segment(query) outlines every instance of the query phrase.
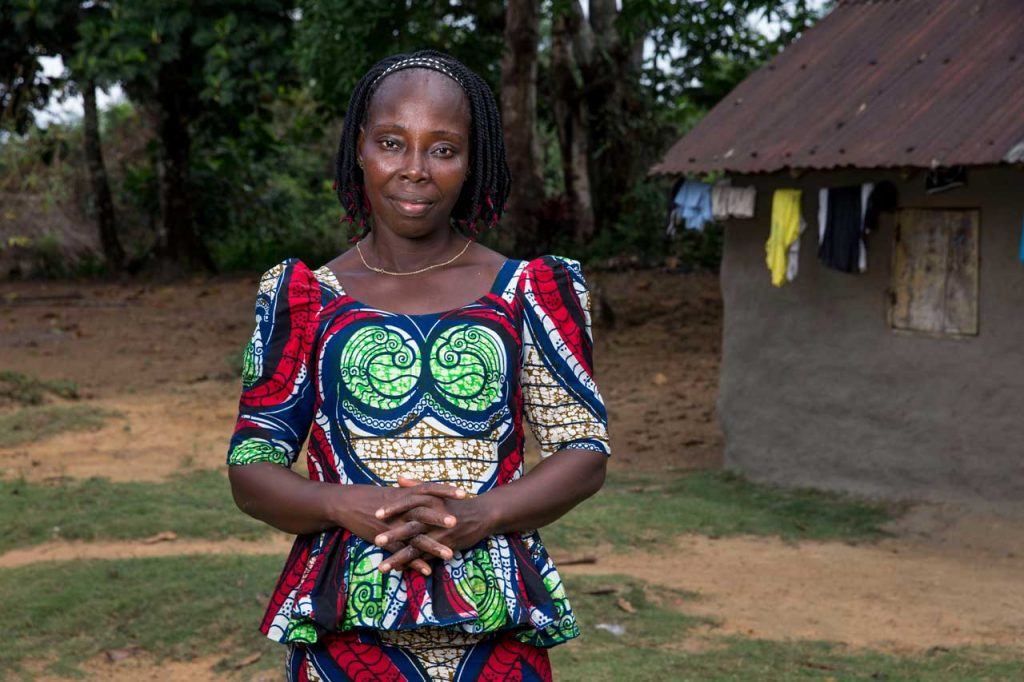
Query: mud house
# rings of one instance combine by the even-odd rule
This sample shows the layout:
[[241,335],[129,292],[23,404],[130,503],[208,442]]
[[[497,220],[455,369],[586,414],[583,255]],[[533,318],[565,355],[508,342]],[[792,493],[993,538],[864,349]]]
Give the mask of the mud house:
[[[718,410],[726,441],[726,465],[758,480],[900,498],[1003,503],[1024,501],[1024,93],[1024,3],[1019,0],[845,0],[804,35],[744,81],[671,149],[650,172],[756,188],[754,217],[724,219],[725,242],[721,276],[724,304],[723,357]],[[836,190],[887,181],[897,197],[862,240],[867,268],[850,272],[829,267],[822,244],[835,216],[828,212]],[[794,279],[773,287],[766,261],[776,189],[798,189],[800,214],[807,227],[786,256],[798,266]]]

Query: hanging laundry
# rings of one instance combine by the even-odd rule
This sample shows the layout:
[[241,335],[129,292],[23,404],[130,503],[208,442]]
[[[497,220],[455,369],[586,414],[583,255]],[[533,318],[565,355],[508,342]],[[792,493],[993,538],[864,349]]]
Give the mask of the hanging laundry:
[[874,183],[864,183],[861,187],[860,206],[861,204],[860,225],[860,235],[858,251],[858,270],[862,273],[867,271],[867,253],[866,244],[864,236],[866,231],[865,226],[865,218],[868,204],[868,200],[874,189]]
[[728,181],[718,183],[712,187],[711,200],[713,217],[717,219],[734,218],[754,218],[756,191],[755,187],[733,187]]
[[791,282],[796,278],[799,268],[799,262],[800,244],[803,233],[806,227],[806,223],[801,215],[799,223],[799,231],[798,235],[789,248],[787,252],[787,257],[786,280]]
[[800,212],[801,190],[793,189],[777,189],[773,194],[770,232],[766,245],[766,263],[771,273],[771,278],[773,286],[782,286],[787,278],[787,273],[791,267],[789,256],[791,247],[797,242],[801,233],[802,218]]
[[861,185],[836,188],[823,188],[819,190],[818,224],[819,228],[819,259],[828,266],[846,272],[865,272],[867,268],[866,236],[878,228],[881,212],[894,210],[898,202],[898,192],[894,184],[888,181],[877,183],[865,183]]
[[1022,263],[1024,263],[1024,220],[1022,220],[1022,229],[1020,247],[1019,257]]
[[695,230],[702,230],[708,222],[713,222],[711,199],[711,188],[709,184],[697,181],[685,180],[679,188],[674,197],[672,210],[666,232],[670,235],[674,235],[676,226],[681,220],[685,225],[686,229]]
[[862,189],[859,185],[826,189],[827,195],[823,211],[819,208],[819,221],[824,214],[824,222],[819,222],[819,259],[829,267],[846,272],[857,272],[861,261],[862,225],[861,194]]

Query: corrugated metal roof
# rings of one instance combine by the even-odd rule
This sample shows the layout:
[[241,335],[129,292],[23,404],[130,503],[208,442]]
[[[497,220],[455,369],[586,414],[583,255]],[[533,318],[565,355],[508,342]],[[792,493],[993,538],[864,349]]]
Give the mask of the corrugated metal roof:
[[772,172],[787,168],[881,167],[1024,163],[1024,0],[846,0],[805,34],[744,81],[708,113],[691,132],[677,142],[650,172],[677,174],[721,170],[744,173]]

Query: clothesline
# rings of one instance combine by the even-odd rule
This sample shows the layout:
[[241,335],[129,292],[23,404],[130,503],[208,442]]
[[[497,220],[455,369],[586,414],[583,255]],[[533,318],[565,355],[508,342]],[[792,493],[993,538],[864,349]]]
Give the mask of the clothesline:
[[[849,273],[864,273],[867,268],[867,236],[877,228],[880,212],[895,209],[898,200],[896,186],[888,181],[820,188],[818,192],[818,258],[827,267]],[[727,218],[747,219],[755,217],[756,188],[733,186],[728,178],[713,184],[688,179],[679,181],[674,189],[665,232],[672,237],[681,223],[687,230],[703,230],[708,223]],[[782,286],[798,275],[800,237],[807,225],[801,213],[802,190],[790,188],[775,189],[772,198],[771,227],[766,244],[766,262],[774,286]],[[1021,257],[1024,261],[1024,232],[1022,232]]]

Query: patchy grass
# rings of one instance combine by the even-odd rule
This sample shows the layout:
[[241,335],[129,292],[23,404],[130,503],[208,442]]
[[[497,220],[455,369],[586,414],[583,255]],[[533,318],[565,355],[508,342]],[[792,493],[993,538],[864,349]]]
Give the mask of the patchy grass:
[[[0,571],[0,599],[10,614],[7,645],[0,650],[0,669],[17,674],[45,660],[51,672],[71,676],[81,673],[76,665],[106,650],[136,646],[159,659],[185,660],[211,654],[222,655],[222,678],[250,677],[255,669],[277,669],[282,664],[285,648],[264,638],[256,628],[284,557],[193,556],[147,559],[58,563]],[[666,680],[900,680],[923,679],[943,681],[1016,679],[1023,661],[1009,652],[991,648],[940,649],[917,657],[901,657],[869,652],[850,653],[841,645],[825,642],[783,642],[722,638],[709,649],[696,654],[681,647],[696,626],[710,622],[709,618],[688,616],[677,608],[696,596],[653,587],[627,576],[569,577],[566,587],[584,633],[581,638],[551,650],[556,679],[569,681]],[[259,651],[263,655],[256,664],[233,673],[227,666]],[[596,627],[601,623],[624,627],[620,636]],[[619,598],[628,601],[634,612],[627,612],[617,605]]]
[[620,550],[641,549],[655,552],[669,538],[681,533],[698,533],[714,537],[739,534],[777,535],[790,540],[808,539],[854,541],[875,541],[887,534],[878,527],[899,511],[896,506],[877,504],[838,494],[809,490],[790,490],[756,484],[730,472],[703,471],[684,474],[652,476],[610,475],[602,491],[573,510],[564,518],[541,531],[548,545],[567,550],[578,550],[609,542]]
[[[715,536],[748,533],[798,539],[874,540],[885,534],[877,527],[891,516],[884,507],[815,491],[786,491],[753,484],[726,472],[698,472],[665,479],[611,476],[602,491],[541,533],[550,547],[568,551],[584,549],[608,542],[621,549],[638,548],[655,552],[667,539],[686,531]],[[98,478],[50,485],[20,481],[0,481],[0,518],[6,519],[0,534],[0,551],[59,538],[73,540],[111,540],[141,538],[169,529],[183,537],[256,539],[266,532],[266,527],[236,510],[224,475],[216,471],[194,471],[161,483],[114,483]]]
[[47,393],[68,399],[76,399],[80,397],[75,383],[71,381],[49,381],[36,378],[22,373],[4,369],[0,374],[0,406],[13,404],[20,405],[41,405],[45,400]]
[[0,596],[5,613],[18,616],[7,618],[10,640],[0,651],[0,669],[25,673],[24,665],[46,660],[52,673],[75,676],[78,664],[106,650],[137,646],[159,659],[168,657],[179,660],[219,653],[230,663],[261,650],[264,654],[259,662],[273,668],[282,665],[285,648],[268,640],[256,630],[284,557],[252,556],[191,556],[170,558],[54,563],[0,571]]
[[206,470],[182,474],[162,483],[124,482],[115,483],[99,478],[49,485],[19,481],[0,481],[0,516],[4,521],[0,530],[0,551],[56,539],[79,540],[121,540],[147,537],[161,531],[173,531],[183,537],[218,539],[229,537],[251,539],[266,536],[267,526],[243,514],[234,504],[228,482],[222,472]]
[[78,431],[97,430],[103,427],[107,419],[114,417],[124,417],[121,412],[102,409],[92,405],[71,404],[67,405],[46,405],[23,408],[15,411],[0,414],[0,442],[6,447],[18,446],[28,442],[41,440],[68,431]]

